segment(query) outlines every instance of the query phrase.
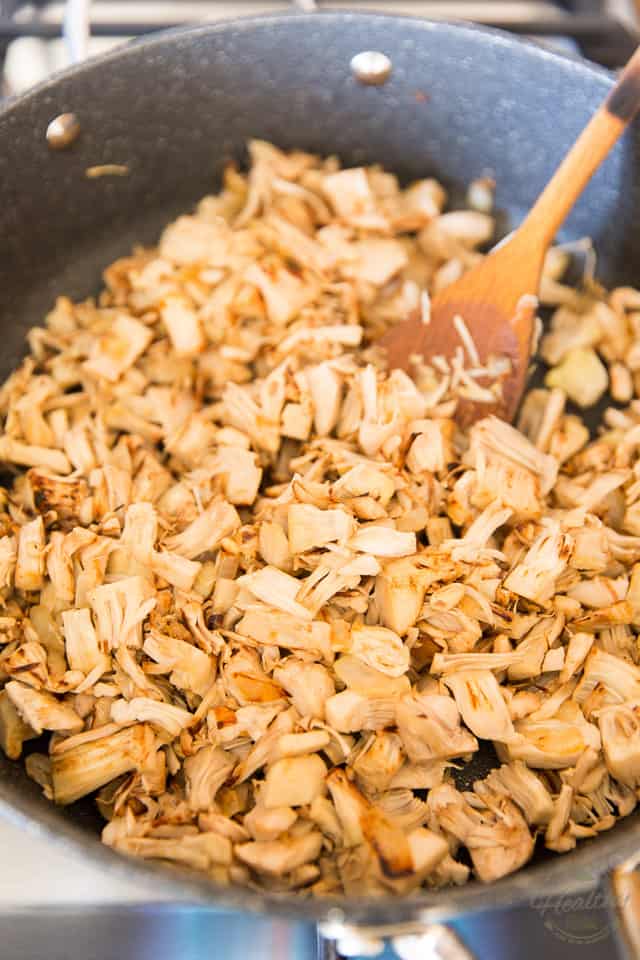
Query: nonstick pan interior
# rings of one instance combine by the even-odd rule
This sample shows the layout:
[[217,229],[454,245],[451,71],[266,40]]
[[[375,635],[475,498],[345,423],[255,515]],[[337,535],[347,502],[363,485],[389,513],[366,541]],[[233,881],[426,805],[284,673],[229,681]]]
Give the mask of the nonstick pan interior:
[[[59,293],[81,298],[98,292],[102,268],[138,243],[153,243],[164,224],[215,187],[227,160],[243,161],[246,139],[259,136],[283,147],[338,154],[345,164],[378,162],[407,180],[433,174],[450,187],[454,203],[466,182],[488,173],[497,179],[496,199],[504,229],[517,222],[550,176],[557,162],[606,93],[611,80],[601,71],[545,52],[497,33],[414,20],[368,15],[324,14],[237,22],[170,34],[132,45],[51,81],[0,112],[0,318],[2,341],[0,378],[9,374],[24,353],[24,332],[42,319]],[[90,800],[59,810],[45,801],[19,765],[0,757],[0,804],[13,816],[41,832],[62,839],[108,869],[153,873],[172,890],[249,909],[295,910],[298,915],[323,916],[331,905],[288,903],[245,891],[218,891],[206,881],[148,864],[131,864],[96,843],[100,820]],[[474,885],[399,902],[344,901],[340,905],[352,919],[384,921],[412,917],[420,905],[438,911],[500,903],[588,880],[638,844],[636,817],[630,817],[611,832],[563,857],[543,856],[522,872],[487,889]],[[566,225],[565,238],[591,236],[599,253],[597,276],[606,284],[631,283],[640,275],[640,181],[635,174],[640,152],[637,131],[631,130],[598,173]],[[381,50],[393,60],[391,79],[382,87],[362,86],[348,68],[353,55],[365,49]],[[50,119],[64,111],[75,111],[81,123],[81,136],[67,152],[50,152],[43,136]],[[87,179],[85,168],[103,163],[127,164],[127,176]],[[464,784],[484,774],[495,761],[489,750],[460,774]]]

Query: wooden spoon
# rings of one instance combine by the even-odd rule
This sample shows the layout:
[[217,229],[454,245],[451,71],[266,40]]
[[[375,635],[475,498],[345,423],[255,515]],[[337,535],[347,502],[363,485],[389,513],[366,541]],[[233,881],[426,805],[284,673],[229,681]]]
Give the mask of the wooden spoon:
[[[390,368],[398,367],[410,372],[417,356],[428,362],[437,355],[450,359],[463,344],[453,318],[461,316],[475,343],[483,366],[490,357],[507,356],[511,362],[511,370],[501,378],[502,399],[494,405],[463,400],[458,405],[457,420],[466,425],[492,412],[510,420],[515,414],[525,386],[530,360],[536,305],[536,295],[546,252],[555,235],[588,182],[640,108],[640,51],[638,47],[604,102],[581,133],[519,228],[477,265],[433,298],[429,322],[425,324],[420,315],[413,315],[392,328],[381,340]],[[481,380],[486,386],[492,381]]]

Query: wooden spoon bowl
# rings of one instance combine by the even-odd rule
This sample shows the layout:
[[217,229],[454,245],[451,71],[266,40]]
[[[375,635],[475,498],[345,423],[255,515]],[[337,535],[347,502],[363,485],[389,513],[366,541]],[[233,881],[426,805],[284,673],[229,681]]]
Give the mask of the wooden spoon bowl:
[[[455,317],[460,317],[470,334],[483,367],[491,357],[505,357],[511,362],[508,371],[493,380],[496,399],[495,404],[465,400],[458,403],[456,418],[461,425],[467,425],[493,412],[508,420],[513,420],[525,388],[531,355],[538,287],[546,253],[558,230],[591,178],[640,108],[640,47],[633,55],[606,99],[581,133],[519,228],[477,265],[433,298],[428,324],[415,314],[393,327],[382,339],[389,367],[403,369],[411,373],[418,357],[426,364],[443,357],[450,363],[464,345]],[[491,378],[480,378],[479,385],[490,386]]]

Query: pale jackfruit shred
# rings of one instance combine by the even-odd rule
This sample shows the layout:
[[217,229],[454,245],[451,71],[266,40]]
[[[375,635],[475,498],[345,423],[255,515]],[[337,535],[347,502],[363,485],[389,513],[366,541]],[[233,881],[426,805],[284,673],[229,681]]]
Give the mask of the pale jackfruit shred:
[[[205,872],[217,882],[309,896],[399,894],[478,878],[490,882],[525,865],[537,841],[560,853],[634,809],[640,784],[640,294],[630,286],[607,293],[588,274],[578,290],[561,282],[569,251],[556,247],[547,258],[539,299],[555,312],[540,344],[549,388],[528,391],[517,428],[493,417],[486,379],[503,361],[483,367],[463,316],[456,317],[460,354],[408,375],[386,369],[375,340],[414,309],[429,323],[431,295],[476,262],[493,233],[492,184],[478,180],[469,195],[471,209],[444,213],[446,192],[431,178],[406,187],[379,168],[340,169],[337,162],[253,141],[249,174],[228,169],[221,191],[166,228],[156,249],[138,250],[107,268],[101,297],[78,304],[62,297],[29,339],[31,353],[0,389],[0,458],[14,470],[11,486],[0,491],[0,748],[15,761],[27,740],[47,734],[50,754],[30,754],[26,768],[52,801],[66,805],[95,792],[106,843],[127,854],[182,864]],[[596,441],[568,404],[587,407],[602,398],[609,384],[618,407],[605,411]],[[459,395],[485,398],[488,415],[464,434],[454,418]],[[474,781],[474,759],[488,742],[500,759]]]

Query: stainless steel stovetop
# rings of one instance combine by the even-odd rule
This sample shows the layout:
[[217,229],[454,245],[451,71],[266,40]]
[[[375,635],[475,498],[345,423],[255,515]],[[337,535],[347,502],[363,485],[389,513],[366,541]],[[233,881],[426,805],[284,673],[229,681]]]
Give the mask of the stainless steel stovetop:
[[[156,890],[106,875],[82,862],[71,859],[69,853],[7,823],[0,822],[0,960],[200,960],[208,957],[235,960],[331,960],[336,951],[324,944],[320,952],[314,926],[213,911],[187,902],[159,901]],[[468,19],[509,29],[555,47],[572,56],[586,56],[612,68],[622,65],[638,42],[636,0],[368,0],[318,0],[323,7],[347,6],[444,18]],[[491,911],[454,922],[458,937],[471,948],[477,960],[608,960],[616,955],[607,913],[596,890],[576,896],[550,898],[506,911]],[[68,51],[60,36],[64,5],[60,2],[0,0],[0,91],[19,93],[68,63]],[[285,0],[94,0],[91,11],[92,31],[89,54],[98,53],[133,36],[167,26],[288,8]],[[409,960],[433,960],[442,955],[424,946]],[[297,7],[314,10],[317,0],[295,0]]]

